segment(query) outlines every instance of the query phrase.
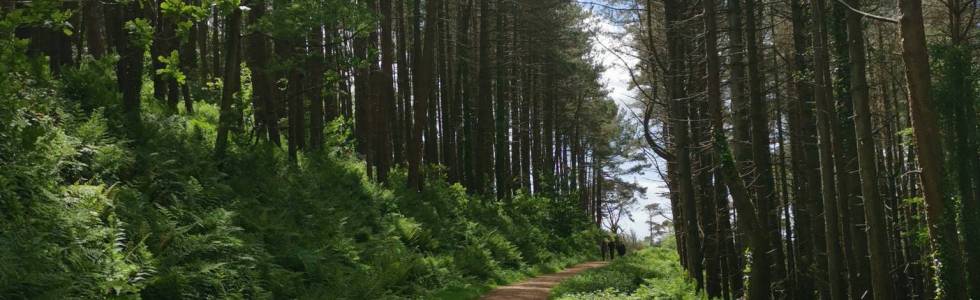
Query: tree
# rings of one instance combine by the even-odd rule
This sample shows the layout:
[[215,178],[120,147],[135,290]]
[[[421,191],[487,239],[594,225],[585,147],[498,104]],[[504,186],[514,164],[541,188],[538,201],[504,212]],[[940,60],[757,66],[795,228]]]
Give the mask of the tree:
[[[935,52],[938,64],[934,81],[936,85],[934,94],[938,107],[937,111],[944,136],[944,143],[947,147],[946,165],[949,169],[949,188],[957,190],[961,223],[961,228],[975,228],[980,225],[980,156],[975,154],[980,150],[977,139],[978,133],[976,107],[977,97],[975,85],[970,77],[974,71],[972,67],[974,59],[969,50],[973,26],[968,25],[976,14],[975,1],[957,0],[941,1],[947,11],[947,29],[948,41],[940,42]],[[980,231],[961,229],[968,270],[980,270]],[[970,296],[975,299],[980,297],[980,271],[976,271],[969,274]]]
[[268,39],[261,31],[261,20],[266,15],[267,5],[264,0],[258,0],[251,3],[248,19],[248,27],[250,31],[246,36],[249,52],[247,50],[245,59],[252,73],[252,77],[254,116],[261,135],[276,145],[280,144],[278,103],[274,97],[273,74],[269,61],[271,49]]
[[799,248],[798,263],[799,276],[797,289],[799,297],[813,298],[813,284],[816,283],[821,290],[821,294],[828,294],[830,286],[821,284],[827,282],[827,261],[819,259],[819,254],[826,250],[826,242],[824,234],[824,221],[820,216],[825,213],[822,203],[819,173],[810,171],[819,168],[818,164],[819,160],[816,137],[816,129],[813,112],[814,89],[810,80],[811,69],[808,53],[809,42],[808,35],[813,35],[807,27],[806,13],[800,1],[792,0],[790,4],[792,19],[792,36],[794,52],[793,77],[796,98],[792,99],[788,108],[792,147],[791,151],[795,189],[794,222],[797,226],[797,244]]
[[476,108],[475,162],[474,169],[475,175],[473,183],[475,191],[479,193],[486,192],[489,183],[493,181],[493,165],[494,157],[493,152],[494,140],[493,95],[492,86],[494,70],[491,59],[493,48],[491,41],[492,30],[490,1],[480,1],[479,36],[479,68]]
[[955,222],[955,218],[943,185],[944,171],[943,163],[944,159],[941,143],[941,133],[933,103],[929,93],[931,82],[922,11],[922,3],[918,0],[898,0],[898,6],[902,14],[900,21],[900,29],[902,41],[902,56],[906,66],[906,77],[908,84],[909,106],[919,162],[922,170],[919,174],[926,210],[926,215],[931,243],[936,251],[936,258],[939,262],[938,285],[945,294],[936,296],[952,299],[967,299],[966,278]]
[[81,3],[82,16],[84,25],[84,33],[88,52],[96,59],[102,58],[106,53],[106,46],[104,40],[104,30],[103,7],[101,1],[88,1]]
[[676,160],[675,164],[677,192],[683,209],[684,216],[686,264],[690,274],[697,282],[700,287],[703,282],[703,272],[701,247],[698,229],[698,220],[692,175],[689,122],[687,118],[689,106],[684,85],[682,69],[685,58],[685,51],[680,22],[681,18],[687,14],[688,7],[683,6],[680,1],[666,0],[665,5],[665,15],[669,17],[667,25],[668,53],[669,59],[668,76],[668,88],[670,95],[668,107],[672,115],[670,123]]
[[[648,225],[649,231],[648,239],[651,247],[656,244],[658,237],[662,237],[669,232],[672,225],[670,224],[670,218],[666,216],[665,208],[659,203],[654,202],[644,206],[644,210],[647,212],[648,220],[644,222]],[[657,217],[665,219],[659,223],[655,221]]]
[[215,153],[218,158],[224,157],[227,147],[229,130],[236,124],[237,117],[237,113],[233,105],[235,101],[235,97],[241,88],[240,77],[241,71],[239,61],[242,14],[240,7],[236,6],[230,8],[230,13],[225,34],[225,59],[224,82],[222,89],[217,137],[215,144]]
[[812,13],[816,29],[813,36],[814,54],[814,96],[816,104],[816,114],[819,142],[821,193],[824,209],[824,223],[827,240],[826,250],[828,266],[827,271],[831,299],[844,299],[846,295],[846,288],[843,255],[841,240],[841,229],[838,211],[840,210],[835,191],[835,183],[832,146],[831,125],[832,116],[836,114],[833,106],[830,102],[832,98],[826,24],[825,19],[825,5],[823,0],[817,0],[812,3]]
[[[855,135],[857,139],[857,150],[861,183],[861,193],[868,225],[868,237],[870,248],[871,278],[874,295],[886,299],[894,298],[891,274],[891,266],[886,225],[884,204],[879,196],[876,148],[873,140],[866,73],[866,58],[863,28],[860,15],[853,11],[849,11],[847,15],[847,33],[850,64],[850,94],[854,110],[854,121]],[[857,7],[857,1],[851,1],[851,6]],[[865,245],[856,245],[857,248]]]
[[506,29],[509,13],[509,4],[505,4],[505,1],[498,1],[497,6],[495,31],[496,35],[496,98],[494,111],[495,115],[495,154],[495,171],[497,198],[509,200],[511,196],[511,186],[512,182],[510,156],[510,143],[509,124],[511,95],[510,78],[510,70],[511,66],[509,54],[510,38]]
[[432,67],[434,61],[436,40],[438,33],[437,27],[439,0],[426,1],[426,18],[424,36],[424,43],[422,47],[422,51],[414,65],[415,74],[413,88],[413,96],[414,122],[412,135],[409,141],[408,151],[409,167],[409,185],[420,191],[423,189],[424,183],[421,167],[422,163],[423,129],[427,121],[427,106],[434,86],[433,77],[434,71]]
[[395,58],[394,40],[392,4],[390,0],[384,0],[379,2],[382,17],[380,34],[381,38],[381,67],[377,86],[381,87],[381,98],[379,102],[381,113],[379,134],[383,139],[379,155],[378,170],[379,180],[383,182],[387,180],[387,176],[393,157],[393,145],[396,140],[393,136],[397,135],[397,122],[391,122],[395,117],[397,102],[395,90],[393,65]]
[[139,6],[134,0],[113,5],[106,9],[106,30],[115,47],[115,51],[120,57],[116,65],[116,76],[122,96],[125,118],[131,137],[138,137],[142,131],[141,116],[141,98],[144,52],[147,41],[146,32],[149,28],[139,19],[140,15]]

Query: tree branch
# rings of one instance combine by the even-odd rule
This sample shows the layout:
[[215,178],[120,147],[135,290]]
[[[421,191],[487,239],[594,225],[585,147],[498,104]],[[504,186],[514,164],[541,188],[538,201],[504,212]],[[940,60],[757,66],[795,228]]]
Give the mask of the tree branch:
[[881,16],[876,15],[862,11],[854,7],[847,3],[843,0],[836,0],[841,4],[853,12],[872,19],[885,22],[897,24],[899,23],[898,19]]
[[643,129],[644,138],[655,153],[662,158],[668,161],[672,161],[676,158],[665,149],[658,145],[651,135],[649,123],[651,119],[652,110],[652,106],[649,106],[644,110]]

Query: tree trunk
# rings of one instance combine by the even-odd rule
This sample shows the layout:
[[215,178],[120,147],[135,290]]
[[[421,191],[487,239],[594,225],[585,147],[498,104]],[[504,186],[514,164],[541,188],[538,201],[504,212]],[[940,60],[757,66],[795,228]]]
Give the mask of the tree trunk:
[[836,113],[831,103],[830,69],[828,55],[824,0],[815,0],[811,3],[812,13],[816,30],[813,37],[814,45],[814,73],[815,85],[814,96],[817,108],[817,125],[819,141],[819,153],[821,193],[824,209],[824,230],[826,234],[827,272],[830,299],[837,300],[845,300],[847,290],[842,249],[840,241],[841,231],[836,193],[833,161],[831,129],[832,118]]
[[493,180],[492,164],[494,160],[493,154],[494,136],[493,103],[492,80],[493,68],[491,60],[491,14],[489,0],[481,0],[480,5],[479,50],[479,69],[478,82],[476,151],[474,187],[474,192],[478,194],[486,193]]
[[[821,201],[820,178],[818,173],[811,171],[818,169],[819,158],[816,147],[816,130],[814,125],[812,101],[814,94],[811,82],[807,82],[800,76],[793,76],[798,99],[793,100],[790,114],[796,116],[790,118],[793,151],[792,155],[795,167],[794,178],[795,185],[798,187],[796,197],[798,212],[795,216],[798,227],[797,233],[799,249],[802,254],[797,268],[802,271],[798,280],[800,297],[807,299],[813,298],[812,290],[814,283],[818,285],[822,295],[828,296],[829,288],[827,284],[827,260],[818,259],[827,246],[824,234],[824,220],[819,217],[825,213]],[[795,69],[794,74],[809,74],[809,67],[807,59],[808,45],[807,34],[812,34],[806,30],[807,22],[806,15],[799,0],[792,0],[790,4],[792,13]]]
[[377,141],[375,137],[377,132],[373,127],[375,122],[374,118],[380,117],[375,114],[375,105],[372,92],[376,89],[372,88],[371,78],[372,70],[370,64],[376,62],[369,55],[369,42],[373,42],[372,37],[378,37],[372,30],[371,37],[366,37],[357,33],[353,36],[352,47],[352,56],[362,62],[353,66],[353,72],[350,77],[353,81],[354,115],[354,134],[356,141],[356,150],[364,156],[368,177],[372,177],[376,161],[375,152],[379,148],[374,145]]
[[920,177],[926,209],[926,217],[930,237],[938,263],[938,283],[944,299],[967,299],[967,282],[956,227],[955,212],[948,204],[952,202],[948,199],[943,184],[944,172],[941,133],[933,103],[929,93],[931,81],[923,20],[921,0],[899,0],[898,5],[902,14],[900,21],[900,28],[902,40],[902,55],[905,63],[912,125],[919,162],[921,166]]
[[669,61],[667,74],[669,98],[667,106],[672,116],[670,120],[671,126],[670,135],[674,143],[674,151],[676,158],[676,191],[678,195],[683,212],[684,230],[684,244],[686,255],[682,256],[685,260],[688,273],[701,287],[704,280],[703,276],[702,255],[698,227],[698,219],[692,171],[689,122],[687,118],[689,106],[683,78],[686,51],[681,22],[687,13],[682,1],[678,0],[665,0],[664,13],[667,18],[667,53]]
[[[891,267],[884,204],[879,196],[877,173],[877,158],[872,131],[869,93],[866,75],[866,54],[861,16],[854,12],[847,12],[847,24],[850,66],[850,93],[854,110],[855,134],[861,183],[862,201],[864,205],[867,223],[871,266],[871,278],[874,295],[882,299],[894,299],[891,274]],[[851,6],[860,7],[859,3],[854,0],[850,0]]]
[[[456,50],[457,46],[453,38],[454,30],[449,30],[452,28],[450,18],[443,18],[441,25],[446,30],[441,30],[442,37],[440,40],[442,52],[441,85],[441,98],[443,102],[442,111],[442,133],[441,137],[443,162],[446,166],[449,182],[460,182],[458,143],[458,130],[461,111],[459,105],[456,81]],[[445,17],[450,15],[449,2],[442,2],[441,12]]]
[[850,63],[846,23],[847,8],[837,1],[833,3],[832,27],[831,32],[834,44],[835,62],[835,77],[834,85],[838,110],[833,128],[835,165],[837,178],[837,193],[840,200],[839,212],[845,232],[843,240],[848,267],[852,300],[866,294],[872,296],[867,245],[867,236],[863,228],[865,221],[864,209],[861,201],[855,140],[853,118],[853,107],[850,92]]
[[[742,20],[741,0],[728,0],[728,10],[730,48],[732,48],[730,61],[731,95],[731,103],[733,119],[733,144],[731,148],[733,152],[732,163],[737,168],[749,165],[751,157],[751,150],[749,146],[750,128],[749,118],[747,113],[748,105],[746,101],[744,50],[744,34]],[[734,299],[745,295],[742,279],[734,278],[732,285]],[[736,241],[741,241],[748,227],[740,223],[735,223],[738,227],[733,236]],[[759,274],[759,279],[750,279],[750,282],[760,282],[764,280],[766,285],[762,291],[767,291],[771,279],[768,271],[764,274]],[[739,254],[733,263],[733,269],[738,270],[744,269],[744,261]],[[745,243],[737,242],[736,253],[743,253],[745,249]],[[733,199],[733,205],[738,206],[740,202]],[[741,222],[744,218],[740,217],[736,221]],[[729,190],[733,197],[736,192]],[[740,175],[736,169],[734,175]]]
[[[248,48],[246,59],[252,73],[252,93],[256,126],[259,126],[260,135],[265,137],[276,145],[280,145],[280,138],[278,128],[278,113],[276,108],[278,104],[274,95],[273,75],[269,68],[269,56],[271,50],[267,39],[262,32],[254,31],[247,35]],[[256,0],[252,5],[249,15],[249,23],[252,28],[256,28],[260,19],[264,17],[267,9],[265,0]]]
[[[775,193],[770,151],[768,107],[764,101],[762,82],[764,77],[761,68],[762,53],[758,48],[756,13],[756,0],[746,0],[745,10],[746,20],[746,53],[748,60],[749,93],[751,124],[751,137],[752,159],[757,173],[754,188],[757,208],[760,214],[760,229],[775,237],[778,237],[776,222],[778,218],[774,204]],[[772,253],[775,283],[780,283],[785,275],[784,257],[782,247],[778,246],[778,240],[773,240],[767,253]],[[774,287],[775,291],[782,288]]]
[[317,23],[310,31],[308,37],[308,48],[310,53],[308,57],[308,70],[309,74],[306,79],[307,90],[309,93],[309,108],[310,120],[309,145],[312,150],[320,150],[323,144],[324,116],[324,90],[323,86],[325,69],[324,62],[326,58],[324,52],[324,45],[328,42],[324,40],[323,26]]
[[[705,239],[706,257],[707,277],[705,281],[705,292],[709,298],[721,298],[723,294],[722,281],[725,276],[722,253],[723,246],[725,242],[725,231],[729,230],[728,223],[721,220],[730,217],[727,209],[725,193],[718,194],[720,187],[714,186],[705,199],[701,200],[711,204],[705,206],[703,219],[711,221],[704,222],[706,232],[713,233],[714,237]],[[723,121],[721,115],[721,65],[718,50],[717,9],[715,0],[702,0],[704,15],[704,49],[706,64],[706,80],[705,84],[707,99],[706,103],[707,117],[711,120],[708,133],[706,138],[710,144],[713,140],[713,129],[724,135]],[[715,168],[719,162],[718,155],[702,155],[703,159],[712,161],[710,167]],[[716,179],[721,179],[720,172],[716,170],[712,175]],[[704,172],[708,172],[708,166],[702,166]],[[714,185],[721,185],[719,181]]]
[[[977,137],[978,131],[976,110],[977,96],[972,77],[974,60],[969,38],[974,27],[971,23],[976,15],[975,1],[963,0],[950,0],[945,2],[947,10],[949,26],[948,30],[950,38],[949,44],[938,60],[943,60],[941,85],[945,85],[945,96],[937,97],[941,123],[945,123],[945,135],[948,146],[949,155],[946,159],[952,178],[950,184],[955,184],[959,196],[961,229],[980,228],[980,158]],[[980,234],[980,230],[962,230],[964,248],[967,259],[968,270],[980,270]],[[980,300],[980,271],[968,273],[971,297]]]
[[184,107],[187,114],[194,114],[194,102],[191,90],[191,84],[199,82],[196,67],[198,56],[196,51],[198,41],[196,31],[199,24],[193,23],[181,40],[179,49],[180,67],[181,72],[186,76],[185,82],[180,85],[182,96],[184,99]]
[[197,72],[199,73],[199,77],[203,80],[208,80],[210,75],[209,68],[210,64],[209,55],[210,54],[209,47],[209,37],[210,27],[207,22],[208,16],[205,16],[202,21],[196,22],[196,33],[198,41],[198,48],[200,61]]
[[379,124],[383,139],[381,152],[379,154],[378,175],[381,182],[385,182],[392,162],[392,151],[393,137],[397,135],[394,131],[397,129],[394,122],[390,122],[396,119],[396,93],[394,87],[394,72],[393,68],[394,60],[393,21],[391,0],[383,0],[379,2],[382,17],[381,24],[381,60],[380,79],[376,88],[381,90],[378,102],[380,106],[380,120]]
[[436,41],[438,35],[437,24],[440,0],[430,0],[426,2],[425,15],[426,19],[425,26],[423,47],[414,66],[415,73],[414,96],[414,120],[413,133],[409,141],[409,185],[419,191],[423,190],[424,180],[421,168],[422,164],[422,138],[424,126],[427,122],[426,118],[428,101],[434,86],[432,65],[434,60]]
[[412,141],[412,124],[411,85],[409,71],[410,65],[408,59],[409,41],[406,35],[406,18],[405,14],[404,1],[394,1],[394,13],[398,15],[397,22],[397,31],[395,32],[397,41],[397,73],[399,104],[399,108],[397,120],[399,121],[399,128],[392,131],[399,131],[395,136],[394,160],[396,164],[407,162],[407,149],[411,147]]
[[135,139],[141,135],[141,120],[140,113],[144,54],[143,45],[138,44],[138,38],[131,32],[124,29],[124,24],[141,16],[138,3],[134,1],[123,4],[113,5],[106,8],[106,30],[115,42],[116,52],[120,57],[116,65],[116,74],[123,101],[123,110],[128,131],[130,137]]
[[508,18],[508,9],[505,1],[498,1],[496,20],[497,25],[496,32],[496,80],[497,98],[495,104],[496,121],[495,128],[495,167],[497,199],[510,200],[512,180],[511,173],[509,121],[511,96],[510,91],[510,70],[511,66],[510,37],[506,27],[510,22]]
[[[304,76],[305,72],[300,67],[305,58],[305,53],[300,53],[304,39],[301,35],[294,40],[282,41],[276,44],[278,54],[293,58],[296,64],[290,65],[289,70],[285,72],[287,77],[287,85],[283,96],[286,103],[288,126],[288,131],[287,148],[290,160],[295,162],[297,158],[297,153],[305,148],[306,136],[306,125],[305,114],[307,110],[304,103],[306,93],[304,89]],[[231,63],[234,61],[226,59],[225,64]],[[231,21],[225,26],[231,26]],[[362,91],[357,89],[358,94]]]
[[101,1],[95,0],[81,1],[82,9],[82,16],[84,25],[85,35],[88,53],[92,55],[96,59],[102,58],[106,53],[106,47],[103,36],[103,7]]
[[232,126],[236,125],[237,113],[233,107],[235,100],[235,94],[239,92],[241,85],[240,80],[239,53],[241,36],[240,31],[242,19],[242,10],[235,6],[230,16],[226,25],[225,58],[224,82],[221,99],[219,121],[215,146],[216,157],[221,158],[224,156],[227,146],[228,134]]
[[205,26],[205,28],[209,28],[211,40],[210,44],[211,56],[210,64],[207,73],[211,75],[218,76],[218,73],[222,72],[221,48],[221,31],[222,27],[227,26],[219,14],[220,10],[217,6],[212,6],[210,15],[212,19],[211,26]]
[[153,92],[154,96],[158,101],[165,102],[168,112],[173,113],[177,112],[179,89],[172,77],[155,72],[166,67],[165,63],[159,58],[164,57],[169,58],[172,51],[176,50],[175,43],[177,42],[176,31],[176,24],[173,16],[164,12],[160,6],[164,1],[158,0],[152,5],[144,5],[146,14],[150,15],[150,20],[154,26],[153,37],[153,41],[150,52],[153,70],[151,77],[154,88]]

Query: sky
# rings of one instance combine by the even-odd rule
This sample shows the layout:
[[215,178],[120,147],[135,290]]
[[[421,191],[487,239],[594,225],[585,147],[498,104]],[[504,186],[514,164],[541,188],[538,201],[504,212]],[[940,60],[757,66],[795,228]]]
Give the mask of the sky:
[[[599,62],[605,66],[606,70],[601,75],[601,79],[610,96],[622,110],[627,110],[634,103],[639,91],[630,87],[630,76],[624,64],[635,64],[636,60],[627,55],[617,55],[615,51],[619,52],[627,49],[631,37],[626,35],[623,27],[612,22],[596,13],[593,17],[586,20],[586,25],[592,33],[593,52]],[[634,180],[643,186],[647,188],[646,197],[638,199],[638,204],[631,210],[632,220],[626,219],[621,220],[620,226],[625,232],[634,231],[639,238],[649,237],[649,229],[646,223],[649,217],[644,207],[650,203],[659,202],[662,207],[669,208],[669,201],[665,196],[666,186],[655,169],[651,168],[641,174],[628,179]],[[580,4],[586,9],[595,11],[602,8],[586,4]],[[660,223],[664,219],[658,216],[653,220]],[[638,116],[641,112],[636,111]],[[600,0],[595,2],[605,2]]]

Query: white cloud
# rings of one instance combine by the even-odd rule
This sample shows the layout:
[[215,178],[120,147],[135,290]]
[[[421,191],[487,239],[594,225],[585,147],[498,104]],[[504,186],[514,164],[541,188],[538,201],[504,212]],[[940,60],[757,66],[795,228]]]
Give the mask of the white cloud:
[[[593,34],[593,50],[599,63],[603,64],[607,68],[601,75],[604,84],[609,91],[609,96],[623,109],[632,109],[628,106],[633,105],[638,91],[630,88],[631,78],[629,72],[624,64],[635,65],[637,61],[630,51],[630,43],[633,37],[626,32],[625,28],[599,16],[593,16],[585,20],[585,25]],[[667,193],[666,186],[657,173],[651,170],[634,178],[638,183],[647,188],[647,194],[645,198],[639,200],[639,206],[632,212],[633,220],[623,219],[620,225],[627,232],[632,230],[640,237],[645,237],[649,235],[649,229],[645,222],[649,219],[649,214],[642,208],[653,202],[661,203],[663,207],[670,207],[668,199],[663,196]],[[655,217],[654,221],[658,222],[663,221],[663,217]],[[585,5],[587,10],[589,5]]]

